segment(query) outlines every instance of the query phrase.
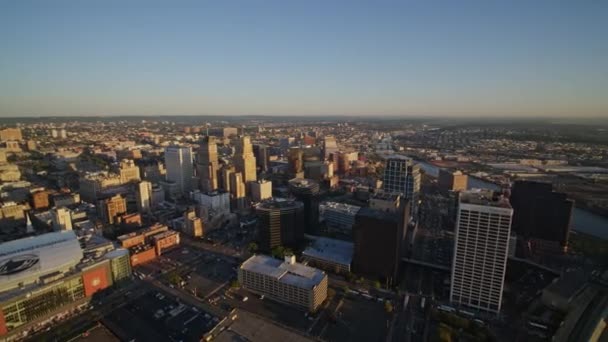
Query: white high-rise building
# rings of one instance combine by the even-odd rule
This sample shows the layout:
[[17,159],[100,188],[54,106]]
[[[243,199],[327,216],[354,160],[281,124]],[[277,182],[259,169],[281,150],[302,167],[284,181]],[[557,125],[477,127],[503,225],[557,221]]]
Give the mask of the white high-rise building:
[[165,148],[166,179],[177,184],[179,191],[182,195],[186,195],[193,190],[192,182],[193,180],[193,159],[192,150],[190,147],[170,146]]
[[56,231],[72,230],[72,223],[71,214],[70,210],[64,207],[59,208],[54,208],[52,211],[52,219],[53,229]]
[[147,181],[142,181],[137,185],[136,194],[136,198],[138,210],[141,213],[150,213],[152,206],[152,183]]
[[459,202],[450,292],[450,301],[455,304],[498,313],[501,308],[502,297],[509,246],[511,223],[513,211],[508,201],[501,197],[495,197],[492,191],[475,190],[461,193]]

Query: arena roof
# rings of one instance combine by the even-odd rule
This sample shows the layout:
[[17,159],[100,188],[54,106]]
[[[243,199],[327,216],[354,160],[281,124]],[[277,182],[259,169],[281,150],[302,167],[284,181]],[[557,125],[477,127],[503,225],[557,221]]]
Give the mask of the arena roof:
[[77,238],[73,231],[61,231],[15,240],[0,244],[0,293],[20,286],[19,284],[27,285],[35,282],[42,276],[56,272],[67,272],[81,261],[83,257],[83,251]]

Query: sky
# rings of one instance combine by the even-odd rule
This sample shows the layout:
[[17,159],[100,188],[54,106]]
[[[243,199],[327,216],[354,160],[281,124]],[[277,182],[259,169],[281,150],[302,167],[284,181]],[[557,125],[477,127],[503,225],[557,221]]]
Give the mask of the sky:
[[608,117],[608,1],[492,1],[374,1],[340,0],[274,1],[270,0],[214,1],[120,1],[0,0],[0,117],[43,116],[140,115],[320,115],[487,117]]

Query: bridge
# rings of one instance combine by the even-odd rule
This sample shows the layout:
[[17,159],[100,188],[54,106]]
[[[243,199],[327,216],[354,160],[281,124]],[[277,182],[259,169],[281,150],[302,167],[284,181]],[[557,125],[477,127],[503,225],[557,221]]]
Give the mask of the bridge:
[[449,266],[441,265],[423,261],[418,260],[409,258],[402,258],[402,261],[408,263],[420,266],[432,268],[437,270],[449,272],[451,271],[451,267]]

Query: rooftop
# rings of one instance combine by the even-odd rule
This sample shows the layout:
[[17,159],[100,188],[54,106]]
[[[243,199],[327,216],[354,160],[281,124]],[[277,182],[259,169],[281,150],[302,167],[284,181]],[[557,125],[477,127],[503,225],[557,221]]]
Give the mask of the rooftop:
[[371,197],[373,199],[388,201],[396,201],[400,195],[399,193],[395,193],[382,191],[379,191],[374,193]]
[[10,241],[0,244],[0,257],[30,250],[34,250],[46,246],[55,245],[63,242],[72,241],[76,241],[75,231],[67,230],[65,231],[53,232],[24,238]]
[[256,273],[262,274],[276,279],[277,281],[302,288],[312,288],[320,283],[326,276],[324,272],[314,268],[297,263],[289,263],[264,255],[254,255],[243,263],[240,267],[245,270]]
[[361,208],[361,207],[344,203],[334,202],[326,202],[322,204],[321,205],[325,207],[326,210],[331,209],[331,210],[353,215],[356,215]]
[[399,160],[412,161],[413,163],[413,159],[409,157],[404,155],[394,154],[390,154],[385,156],[385,159],[390,160]]
[[322,237],[319,237],[313,242],[314,243],[303,251],[303,255],[326,260],[342,264],[351,264],[354,250],[354,244],[350,242]]
[[272,198],[263,201],[257,205],[256,209],[287,209],[292,208],[303,207],[302,203],[297,201],[280,198]]
[[587,278],[584,271],[580,270],[573,270],[575,271],[566,272],[560,277],[555,279],[545,290],[549,292],[554,293],[565,298],[573,298],[583,287],[587,283]]
[[511,206],[507,198],[491,190],[483,189],[473,189],[460,193],[460,203],[487,206],[501,208],[506,208],[511,209]]
[[357,214],[357,216],[360,216],[372,218],[385,221],[398,222],[399,220],[397,213],[392,213],[370,208],[368,207],[362,207]]

